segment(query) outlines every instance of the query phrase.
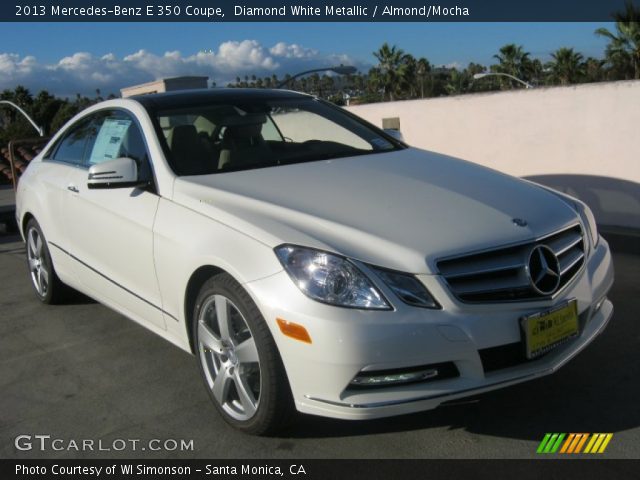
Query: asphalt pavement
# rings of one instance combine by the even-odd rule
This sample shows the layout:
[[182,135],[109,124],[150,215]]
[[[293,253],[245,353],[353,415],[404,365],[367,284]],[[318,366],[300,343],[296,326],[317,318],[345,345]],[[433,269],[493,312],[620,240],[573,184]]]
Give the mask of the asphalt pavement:
[[[32,292],[24,258],[24,247],[16,235],[0,234],[0,458],[282,458],[535,458],[535,450],[546,432],[610,432],[614,434],[603,458],[640,458],[640,272],[639,237],[614,239],[615,284],[610,294],[616,310],[608,329],[581,354],[554,375],[419,414],[365,422],[350,422],[300,415],[292,428],[278,437],[264,438],[247,436],[226,425],[213,408],[198,375],[195,358],[105,307],[81,296],[66,306],[46,306],[39,303]],[[193,450],[152,451],[144,446],[152,439],[177,441],[193,442]],[[50,435],[61,449],[40,451],[34,435]],[[14,440],[20,435],[29,435],[34,448],[18,451]],[[94,451],[76,451],[73,441],[95,440]],[[135,447],[116,452],[117,440],[140,440]],[[101,447],[112,450],[96,451],[99,439]]]

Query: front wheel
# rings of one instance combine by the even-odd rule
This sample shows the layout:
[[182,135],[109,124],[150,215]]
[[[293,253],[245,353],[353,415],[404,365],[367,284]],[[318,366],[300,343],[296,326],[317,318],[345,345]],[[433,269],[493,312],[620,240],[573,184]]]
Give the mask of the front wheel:
[[201,374],[213,403],[228,423],[245,432],[260,435],[273,433],[283,428],[291,416],[293,405],[290,388],[280,356],[267,324],[249,295],[230,275],[224,273],[212,277],[203,285],[197,298],[193,316],[194,337]]

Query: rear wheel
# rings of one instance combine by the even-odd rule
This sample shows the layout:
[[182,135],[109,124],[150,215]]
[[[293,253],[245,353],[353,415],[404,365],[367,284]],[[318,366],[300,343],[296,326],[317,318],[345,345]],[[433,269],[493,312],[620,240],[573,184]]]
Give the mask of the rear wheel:
[[61,303],[68,288],[58,277],[55,271],[46,240],[39,225],[35,219],[31,219],[27,224],[25,232],[26,239],[27,261],[31,279],[37,298],[42,302],[46,304],[52,304]]
[[196,302],[193,318],[194,337],[201,374],[208,392],[215,406],[227,422],[245,432],[260,435],[272,433],[284,427],[294,408],[289,385],[277,348],[265,321],[254,302],[240,284],[227,274],[220,274],[211,278],[202,286]]

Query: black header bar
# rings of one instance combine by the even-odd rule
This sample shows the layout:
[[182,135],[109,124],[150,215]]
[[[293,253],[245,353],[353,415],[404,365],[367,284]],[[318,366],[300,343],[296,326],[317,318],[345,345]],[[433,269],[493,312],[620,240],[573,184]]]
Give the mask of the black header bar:
[[[624,10],[625,0],[388,0],[299,0],[115,0],[15,0],[0,2],[0,21],[7,22],[245,22],[486,22],[568,22],[611,21],[613,13]],[[637,4],[640,0],[630,0]]]
[[640,460],[581,460],[569,461],[540,459],[522,460],[298,460],[140,460],[0,460],[0,479],[45,479],[52,478],[80,480],[85,479],[147,478],[152,479],[264,479],[307,480],[353,480],[360,479],[373,480],[430,479],[457,479],[489,480],[516,478],[522,480],[559,479],[601,480],[607,478],[618,480],[638,479],[640,475]]

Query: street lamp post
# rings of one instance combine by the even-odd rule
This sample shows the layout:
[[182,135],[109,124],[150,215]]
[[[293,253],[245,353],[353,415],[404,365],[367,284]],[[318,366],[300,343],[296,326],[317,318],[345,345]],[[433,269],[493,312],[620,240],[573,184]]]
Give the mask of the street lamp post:
[[524,85],[528,89],[535,88],[531,84],[512,75],[506,73],[498,72],[486,72],[484,73],[477,73],[473,75],[473,79],[480,79],[489,76],[504,76],[516,81]]
[[44,129],[36,124],[34,120],[20,107],[14,103],[10,101],[6,100],[0,100],[0,104],[5,104],[13,107],[24,116],[37,131],[40,137],[44,137]]
[[283,87],[296,78],[312,73],[330,71],[342,75],[354,74],[357,70],[355,66],[347,66],[341,65],[339,66],[318,68],[305,71],[296,74],[286,79],[279,83],[276,87],[278,89]]

